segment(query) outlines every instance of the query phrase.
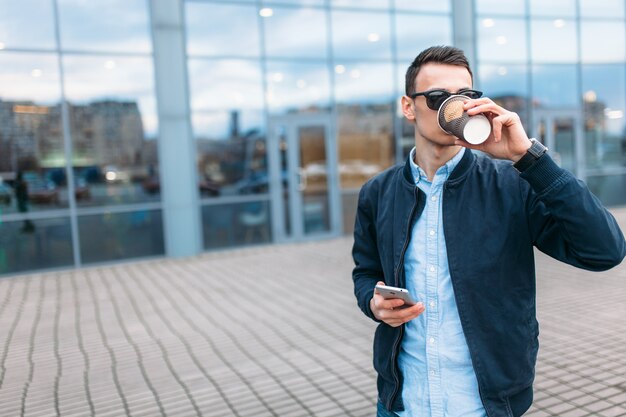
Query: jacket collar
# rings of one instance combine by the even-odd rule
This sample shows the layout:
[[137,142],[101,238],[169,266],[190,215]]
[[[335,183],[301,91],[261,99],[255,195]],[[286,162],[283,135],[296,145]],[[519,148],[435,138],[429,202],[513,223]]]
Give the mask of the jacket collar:
[[[447,183],[454,184],[460,182],[466,175],[468,173],[476,158],[474,154],[470,149],[466,149],[466,150],[462,158],[452,172],[449,177]],[[405,161],[405,165],[403,169],[403,175],[406,182],[411,186],[415,186],[415,182],[412,173],[410,160],[411,156],[409,155]]]

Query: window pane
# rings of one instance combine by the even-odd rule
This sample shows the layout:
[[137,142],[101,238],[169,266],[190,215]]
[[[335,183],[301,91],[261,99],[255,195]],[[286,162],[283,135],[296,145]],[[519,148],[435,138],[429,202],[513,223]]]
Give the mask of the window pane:
[[570,0],[553,0],[549,1],[541,0],[530,0],[530,10],[531,16],[549,16],[557,18],[574,18],[576,15],[576,1]]
[[366,8],[389,8],[389,0],[331,0],[331,7],[343,7]]
[[252,244],[267,243],[271,241],[271,227],[268,201],[252,201],[243,203],[203,206],[202,211],[203,232],[205,249],[211,249]]
[[76,200],[79,206],[135,203],[159,200],[158,185],[154,185],[153,180],[158,177],[158,164],[156,146],[158,125],[153,87],[152,60],[147,58],[64,56],[66,96],[69,102],[70,128],[73,144],[73,167],[77,175],[76,182],[78,187],[89,188],[89,193]]
[[581,57],[583,63],[621,63],[626,61],[625,47],[626,48],[624,39],[626,35],[623,22],[613,22],[607,21],[603,22],[591,21],[581,21]]
[[525,0],[509,0],[505,2],[498,0],[476,0],[475,5],[477,13],[489,16],[490,15],[525,15]]
[[490,18],[488,19],[482,19],[477,21],[478,33],[479,37],[478,44],[479,61],[485,60],[492,62],[510,62],[525,63],[527,60],[526,25],[524,20],[518,19]]
[[620,0],[579,0],[581,17],[599,17],[620,18],[624,18],[624,2]]
[[626,175],[609,175],[607,176],[593,176],[587,178],[586,183],[593,194],[600,198],[603,204],[610,206],[620,206],[626,204]]
[[29,48],[56,49],[54,26],[53,1],[29,0],[15,1],[5,0],[0,1],[0,21],[2,24],[0,27],[0,49],[9,48]]
[[191,99],[191,106],[193,111],[204,110],[229,109],[263,109],[263,103],[261,69],[259,61],[233,60],[205,60],[195,59],[188,62]]
[[422,0],[418,1],[412,0],[396,0],[395,5],[396,9],[401,10],[412,10],[426,12],[450,12],[451,10],[450,0]]
[[419,52],[428,47],[435,45],[448,45],[452,44],[452,35],[451,18],[448,16],[427,16],[411,14],[396,14],[396,34],[398,57],[401,59],[413,60]]
[[528,86],[528,74],[526,65],[481,65],[478,70],[478,76],[477,83],[486,96],[491,98],[496,102],[508,110],[517,112],[525,126],[527,126],[528,118],[528,99],[529,95]]
[[[304,6],[322,6],[325,4],[325,0],[265,0],[263,4],[288,4]],[[257,0],[247,0],[254,2]]]
[[162,255],[164,254],[164,243],[161,210],[142,210],[128,213],[109,213],[79,216],[78,223],[81,246],[81,259],[86,263],[103,262],[124,259]]
[[624,134],[625,125],[624,116],[626,109],[626,100],[623,93],[626,89],[625,80],[626,75],[623,65],[583,65],[582,70],[582,79],[585,125],[585,153],[587,169],[594,170],[602,170],[626,166],[626,138]]
[[93,51],[122,52],[148,52],[152,50],[151,44],[148,12],[146,0],[109,0],[105,3],[96,1],[92,2],[81,0],[58,0],[61,40],[62,49]]
[[190,60],[189,65],[193,115],[192,119],[194,135],[198,146],[199,191],[202,197],[214,197],[218,196],[267,192],[267,178],[257,178],[261,172],[266,172],[265,124],[260,63],[256,61],[218,60]]
[[392,75],[392,65],[364,63],[345,65],[342,72],[336,71],[335,77],[338,121],[339,170],[342,188],[358,188],[369,178],[393,164],[395,152],[393,138],[393,120],[397,97],[393,94]]
[[48,268],[59,267],[70,267],[73,263],[73,258],[70,225],[69,218],[56,218],[52,219],[25,220],[6,222],[0,221],[0,274],[4,274]]
[[187,50],[190,55],[218,55],[252,57],[259,56],[258,19],[257,8],[253,5],[234,5],[185,2],[185,12],[187,35]]
[[332,11],[333,49],[334,57],[339,59],[348,58],[376,58],[391,59],[390,44],[390,18],[388,13],[350,12],[352,11]]
[[266,55],[273,57],[327,58],[327,43],[326,12],[321,9],[304,8],[300,9],[288,8],[273,8],[273,16],[266,18],[264,27],[265,31]]
[[[25,54],[0,52],[0,181],[4,194],[13,194],[12,203],[3,210],[7,212],[21,212],[57,209],[68,205],[67,194],[64,181],[56,181],[55,172],[62,172],[65,165],[60,99],[60,82],[58,72],[58,59],[55,55],[41,54]],[[18,173],[22,174],[21,181],[18,181]]]
[[576,63],[578,60],[578,52],[576,30],[576,22],[573,20],[556,19],[556,20],[531,20],[532,54],[532,60],[536,63]]
[[268,91],[267,95],[270,113],[290,113],[318,111],[330,111],[330,101],[329,70],[327,64],[309,64],[277,61],[268,63],[267,70],[267,81]]
[[577,92],[577,80],[576,67],[573,65],[546,65],[544,66],[533,66],[532,90],[533,103],[535,107],[546,108],[573,108],[579,106],[579,98]]

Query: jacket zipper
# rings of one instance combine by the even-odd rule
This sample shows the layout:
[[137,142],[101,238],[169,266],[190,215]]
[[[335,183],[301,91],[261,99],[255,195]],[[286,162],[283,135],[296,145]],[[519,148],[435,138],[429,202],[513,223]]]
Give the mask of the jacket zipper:
[[[399,344],[402,338],[404,331],[404,325],[401,325],[399,335],[394,342],[391,359],[393,364],[392,372],[396,383],[394,390],[387,405],[387,409],[391,409],[399,390],[400,386],[399,375],[398,377],[396,363],[399,350]],[[400,272],[403,267],[403,262],[406,250],[407,250],[410,239],[410,233],[411,227],[417,206],[418,192],[417,185],[414,188],[414,203],[409,218],[407,226],[407,231],[403,248],[401,254],[398,266],[396,269],[395,278],[395,284],[399,286],[399,276]]]

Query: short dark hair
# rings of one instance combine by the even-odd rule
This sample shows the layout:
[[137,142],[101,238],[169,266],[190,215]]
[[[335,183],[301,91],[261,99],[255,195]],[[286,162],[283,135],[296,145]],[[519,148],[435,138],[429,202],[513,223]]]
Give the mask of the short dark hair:
[[409,95],[415,92],[415,80],[421,68],[421,66],[427,63],[434,63],[460,66],[466,68],[473,79],[473,75],[468,60],[463,51],[453,46],[434,46],[426,49],[419,53],[407,70],[405,78],[405,94]]

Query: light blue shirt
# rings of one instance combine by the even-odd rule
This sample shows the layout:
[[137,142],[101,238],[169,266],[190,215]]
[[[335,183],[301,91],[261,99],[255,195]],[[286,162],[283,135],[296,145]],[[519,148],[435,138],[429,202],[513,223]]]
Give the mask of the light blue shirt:
[[480,398],[477,381],[460,321],[449,270],[442,218],[442,200],[444,183],[463,156],[465,148],[461,149],[451,160],[437,170],[432,182],[428,181],[426,173],[414,163],[415,147],[410,156],[412,173],[416,186],[427,195],[424,211],[413,226],[410,242],[406,252],[404,264],[407,288],[414,299],[425,304],[425,312],[417,318],[407,323],[399,357],[399,365],[404,379],[402,394],[405,411],[397,413],[403,417],[442,417],[446,416],[487,417]]

